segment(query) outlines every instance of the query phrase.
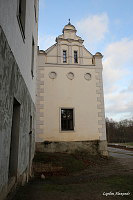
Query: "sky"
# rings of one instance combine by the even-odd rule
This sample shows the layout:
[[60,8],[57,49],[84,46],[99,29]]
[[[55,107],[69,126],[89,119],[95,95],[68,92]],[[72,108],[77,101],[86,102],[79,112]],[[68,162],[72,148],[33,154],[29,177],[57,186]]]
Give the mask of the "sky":
[[117,121],[125,119],[129,119],[133,118],[133,0],[40,0],[39,7],[39,48],[44,50],[46,49],[55,43],[55,39],[57,36],[62,34],[62,30],[65,25],[68,24],[68,19],[71,18],[71,23],[76,27],[77,31],[77,35],[84,39],[84,44],[87,49],[93,54],[100,51],[103,55],[103,77],[104,91],[105,109],[105,113],[106,117],[111,118]]

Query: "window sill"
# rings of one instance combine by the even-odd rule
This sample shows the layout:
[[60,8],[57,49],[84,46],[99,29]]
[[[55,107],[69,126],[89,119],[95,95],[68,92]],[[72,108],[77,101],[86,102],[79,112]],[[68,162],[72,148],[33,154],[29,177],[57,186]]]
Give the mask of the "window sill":
[[63,130],[64,131],[61,130],[58,132],[63,133],[72,133],[73,132],[74,134],[75,130],[67,130],[69,131],[65,130],[67,131]]

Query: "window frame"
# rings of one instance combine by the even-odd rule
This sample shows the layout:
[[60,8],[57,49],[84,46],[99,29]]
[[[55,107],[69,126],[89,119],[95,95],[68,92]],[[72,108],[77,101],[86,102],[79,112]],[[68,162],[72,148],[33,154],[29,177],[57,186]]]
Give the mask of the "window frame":
[[[59,122],[60,120],[60,126],[59,124],[60,129],[59,127],[60,132],[75,132],[75,108],[71,107],[61,107],[59,108],[60,116],[59,115],[60,119]],[[62,109],[66,109],[67,110],[72,109],[73,111],[73,130],[62,130],[62,124],[61,113]]]
[[[63,63],[67,63],[67,50],[64,49],[63,52]],[[64,51],[66,53],[64,58]],[[65,57],[65,61],[64,59]]]
[[37,13],[37,0],[34,0],[34,10],[35,20],[36,24],[38,22]]
[[34,37],[32,35],[32,46],[31,50],[32,48],[31,55],[31,70],[32,80],[34,77],[34,66],[35,52],[35,46]]
[[21,21],[20,9],[20,2],[23,0],[17,0],[17,18],[20,30],[24,43],[25,41],[25,33],[26,19],[26,6],[27,8],[26,4],[26,0],[25,1],[25,6],[24,13],[25,11],[24,16],[24,26],[22,20]]
[[[74,50],[74,63],[78,63],[78,51],[76,50]],[[76,54],[76,60],[75,57],[75,52]]]

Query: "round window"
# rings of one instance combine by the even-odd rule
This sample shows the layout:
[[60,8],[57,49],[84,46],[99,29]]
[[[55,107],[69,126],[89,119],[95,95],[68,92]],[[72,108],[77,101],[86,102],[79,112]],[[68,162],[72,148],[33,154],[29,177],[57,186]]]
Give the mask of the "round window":
[[55,72],[50,72],[49,74],[49,78],[54,79],[57,77],[57,73]]
[[74,80],[74,73],[70,72],[67,74],[68,79],[72,80],[73,78]]
[[86,73],[84,76],[85,79],[89,81],[90,79],[91,81],[91,74],[90,73]]

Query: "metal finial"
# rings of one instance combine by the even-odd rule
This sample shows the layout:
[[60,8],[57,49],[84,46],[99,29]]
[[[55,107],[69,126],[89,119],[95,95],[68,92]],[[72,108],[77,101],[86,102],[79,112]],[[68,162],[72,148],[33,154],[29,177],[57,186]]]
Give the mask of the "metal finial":
[[70,21],[70,17],[69,19],[69,23],[67,24],[71,25]]

